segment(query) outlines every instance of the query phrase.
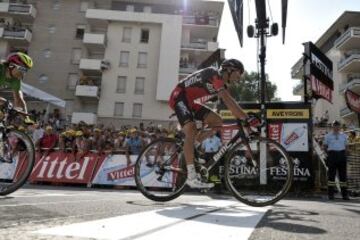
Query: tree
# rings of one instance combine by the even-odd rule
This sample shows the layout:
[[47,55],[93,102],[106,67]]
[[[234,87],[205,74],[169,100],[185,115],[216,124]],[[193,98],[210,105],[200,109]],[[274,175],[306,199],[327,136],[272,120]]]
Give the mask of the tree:
[[[245,72],[243,79],[238,82],[240,83],[230,86],[229,90],[231,94],[237,101],[242,102],[259,102],[261,98],[260,97],[260,93],[259,88],[260,86],[259,81],[259,77],[258,73],[254,72],[250,72],[250,73]],[[276,101],[280,100],[279,98],[275,98],[275,94],[277,89],[277,86],[268,81],[268,76],[266,81],[267,89],[266,87],[268,98],[267,100]]]

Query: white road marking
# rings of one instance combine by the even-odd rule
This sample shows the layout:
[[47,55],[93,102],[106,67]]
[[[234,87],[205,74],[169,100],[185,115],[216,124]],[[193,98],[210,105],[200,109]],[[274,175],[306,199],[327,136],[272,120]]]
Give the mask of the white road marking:
[[208,202],[199,202],[188,204],[178,207],[167,208],[145,212],[92,221],[45,229],[33,232],[37,234],[54,235],[77,237],[82,237],[96,239],[125,239],[129,240],[138,239],[144,240],[179,239],[192,239],[197,238],[210,240],[214,239],[218,240],[235,239],[237,240],[248,239],[254,229],[265,213],[270,208],[255,208],[244,205],[236,201],[217,200]]

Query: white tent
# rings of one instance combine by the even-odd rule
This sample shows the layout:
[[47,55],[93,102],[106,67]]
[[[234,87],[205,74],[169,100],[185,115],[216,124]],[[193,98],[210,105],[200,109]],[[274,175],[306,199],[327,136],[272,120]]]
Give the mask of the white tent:
[[63,100],[52,95],[41,90],[23,82],[21,84],[21,91],[26,95],[33,98],[38,99],[42,101],[49,103],[47,104],[52,104],[59,107],[64,108],[65,108],[66,102]]

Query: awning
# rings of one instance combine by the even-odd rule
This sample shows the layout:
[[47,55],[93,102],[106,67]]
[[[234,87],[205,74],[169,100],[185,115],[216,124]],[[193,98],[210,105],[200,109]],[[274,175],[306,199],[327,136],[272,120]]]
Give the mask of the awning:
[[52,95],[41,90],[23,82],[21,84],[21,90],[23,93],[23,94],[42,101],[55,105],[62,108],[65,108],[66,102],[63,100]]

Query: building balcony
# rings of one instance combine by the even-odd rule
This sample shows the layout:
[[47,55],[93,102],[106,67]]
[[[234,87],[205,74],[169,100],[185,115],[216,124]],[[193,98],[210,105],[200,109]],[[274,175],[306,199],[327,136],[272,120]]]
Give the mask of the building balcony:
[[349,78],[346,83],[344,83],[339,85],[339,93],[343,93],[346,89],[348,89],[356,93],[360,94],[360,74],[356,75],[354,75]]
[[213,52],[217,50],[218,48],[218,43],[216,42],[192,42],[188,43],[182,43],[181,45],[181,49],[191,50],[198,51],[196,50],[204,51],[208,51]]
[[296,86],[294,87],[293,91],[293,95],[298,96],[303,96],[304,94],[304,85],[302,81],[301,83],[300,83]]
[[187,75],[192,73],[196,71],[197,70],[196,68],[191,66],[187,67],[180,66],[179,71],[179,75]]
[[183,16],[183,25],[192,25],[210,27],[219,27],[219,20],[217,17],[207,16]]
[[98,100],[99,98],[99,87],[97,86],[81,85],[77,85],[76,87],[75,96],[80,97],[87,99],[91,99]]
[[360,27],[351,27],[346,31],[334,42],[334,46],[339,50],[343,50],[360,49]]
[[81,121],[82,121],[88,124],[92,125],[97,123],[97,115],[95,113],[77,112],[73,112],[71,120],[71,123],[76,124],[77,124]]
[[32,38],[32,33],[27,29],[9,29],[1,28],[0,26],[0,38],[9,41],[11,44],[16,45],[21,45],[30,43]]
[[0,13],[5,14],[8,16],[16,17],[16,20],[23,23],[29,22],[33,22],[37,14],[37,11],[33,4],[29,4],[15,3],[1,2],[0,5]]
[[106,47],[106,36],[105,34],[89,33],[85,33],[83,38],[83,42],[86,47],[91,51],[104,51],[104,50]]
[[345,58],[341,60],[338,64],[338,71],[344,73],[354,73],[359,72],[360,68],[360,51],[353,51],[352,53],[348,53]]
[[106,70],[110,68],[110,64],[108,61],[99,59],[81,59],[80,62],[79,68],[82,70],[85,75],[98,75],[102,73],[102,71]]
[[356,113],[351,110],[346,106],[344,108],[343,106],[340,110],[340,116],[343,118],[349,117],[353,115],[354,114]]

